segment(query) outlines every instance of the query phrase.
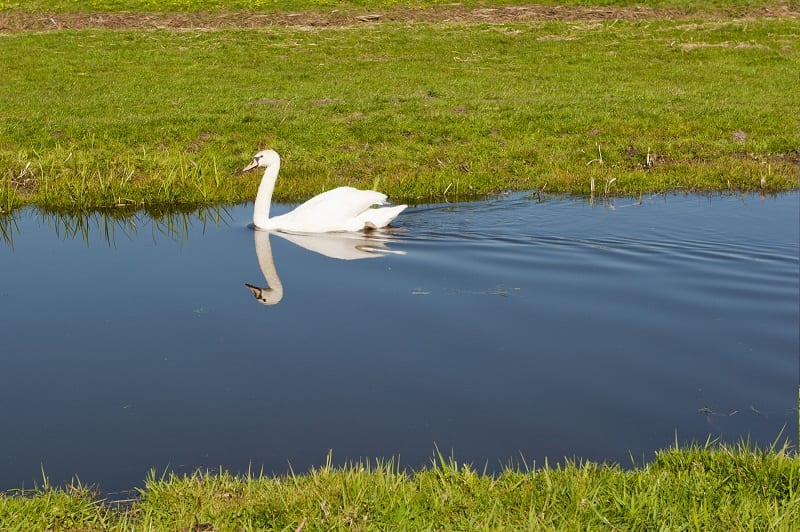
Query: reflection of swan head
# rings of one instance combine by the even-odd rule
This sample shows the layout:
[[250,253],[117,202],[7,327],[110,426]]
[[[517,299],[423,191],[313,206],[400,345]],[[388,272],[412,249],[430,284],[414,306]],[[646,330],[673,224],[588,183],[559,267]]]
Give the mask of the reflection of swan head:
[[276,290],[268,287],[262,288],[246,283],[245,285],[259,302],[265,305],[276,305],[282,298],[283,294],[282,290]]

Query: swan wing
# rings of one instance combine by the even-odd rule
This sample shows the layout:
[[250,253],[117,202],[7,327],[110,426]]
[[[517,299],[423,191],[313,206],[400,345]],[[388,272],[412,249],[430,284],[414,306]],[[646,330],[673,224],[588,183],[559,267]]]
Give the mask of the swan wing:
[[367,209],[374,205],[381,205],[386,203],[387,196],[380,192],[368,190],[361,190],[350,187],[338,187],[338,188],[318,194],[298,207],[295,211],[308,210],[322,210],[327,211],[331,214],[337,214],[344,217],[355,217]]
[[360,190],[350,187],[340,187],[315,196],[289,213],[274,219],[278,229],[301,232],[356,231],[366,228],[366,220],[359,218],[367,211],[374,205],[380,205],[386,203],[386,195],[375,191]]

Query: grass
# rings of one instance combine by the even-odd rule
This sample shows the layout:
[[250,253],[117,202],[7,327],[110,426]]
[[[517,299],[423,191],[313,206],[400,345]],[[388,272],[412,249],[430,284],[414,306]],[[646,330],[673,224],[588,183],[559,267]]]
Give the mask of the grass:
[[[337,185],[376,186],[397,200],[422,201],[450,196],[475,196],[510,188],[588,194],[592,179],[613,195],[672,190],[760,190],[762,177],[768,192],[798,188],[796,72],[800,69],[797,17],[769,18],[486,23],[404,23],[318,28],[277,27],[241,30],[112,30],[2,31],[0,61],[4,66],[0,128],[0,209],[7,211],[26,203],[57,209],[235,202],[253,198],[259,175],[235,176],[256,150],[272,146],[285,158],[275,198],[296,201]],[[73,3],[42,2],[30,5],[56,7]]]
[[[379,188],[399,200],[425,200],[451,196],[475,196],[508,188],[589,194],[593,182],[600,193],[623,194],[670,190],[719,191],[766,189],[773,191],[797,188],[798,16],[728,18],[724,13],[798,3],[752,0],[746,2],[657,0],[646,6],[677,10],[682,16],[631,20],[384,24],[319,28],[281,27],[254,29],[95,29],[44,31],[0,31],[0,65],[0,214],[30,203],[54,210],[129,209],[242,201],[253,197],[258,175],[235,176],[255,151],[269,145],[285,155],[276,198],[291,201],[342,184]],[[0,494],[0,530],[218,530],[350,528],[369,529],[789,529],[800,529],[800,459],[786,447],[761,450],[742,445],[707,445],[661,450],[652,463],[627,470],[615,465],[571,462],[529,470],[512,467],[495,476],[438,455],[429,468],[409,473],[392,461],[324,467],[288,477],[199,472],[187,477],[150,475],[138,498],[125,507],[104,502],[90,486],[42,487],[33,492]],[[444,2],[286,0],[162,0],[0,1],[0,12],[259,10],[269,12],[441,7]],[[639,2],[591,0],[539,0],[543,5],[632,6]],[[465,7],[516,3],[466,0]]]
[[407,473],[394,461],[355,463],[338,468],[329,463],[306,474],[274,478],[261,475],[234,476],[226,472],[198,472],[189,476],[149,476],[138,498],[129,505],[104,504],[91,489],[77,484],[58,489],[46,485],[32,493],[0,495],[0,528],[7,530],[256,530],[349,529],[372,530],[444,529],[451,530],[499,529],[585,530],[589,529],[796,530],[800,524],[800,459],[784,446],[761,450],[742,443],[735,445],[706,444],[660,451],[653,462],[627,471],[616,465],[569,462],[562,466],[534,468],[509,467],[497,475],[487,475],[466,464],[437,455],[429,468]]
[[[79,11],[188,11],[230,9],[241,9],[267,11],[297,11],[366,8],[373,9],[382,9],[408,6],[419,9],[452,5],[452,0],[234,0],[84,0],[80,2],[73,0],[1,0],[0,9],[23,9],[35,11],[53,11],[58,12]],[[759,0],[701,0],[690,2],[683,0],[649,0],[645,2],[640,0],[537,0],[536,4],[562,6],[643,6],[663,8],[674,8],[699,10],[756,7],[791,4],[791,1]],[[462,0],[459,4],[469,7],[474,7],[519,4],[519,0]]]

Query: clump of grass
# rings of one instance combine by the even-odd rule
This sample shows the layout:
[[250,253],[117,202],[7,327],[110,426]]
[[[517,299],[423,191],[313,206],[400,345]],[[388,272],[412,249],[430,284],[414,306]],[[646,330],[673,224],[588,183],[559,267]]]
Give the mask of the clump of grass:
[[619,466],[569,461],[562,465],[525,469],[509,466],[496,476],[483,473],[471,466],[437,453],[430,467],[415,472],[404,470],[396,460],[351,463],[337,468],[329,455],[326,464],[307,473],[276,477],[250,474],[238,477],[224,471],[199,472],[186,476],[151,474],[131,507],[121,508],[101,504],[84,489],[57,490],[48,487],[33,494],[0,496],[0,522],[10,528],[32,528],[177,529],[210,529],[218,530],[351,528],[368,529],[539,529],[582,530],[598,528],[645,529],[751,529],[792,530],[800,526],[800,459],[785,446],[759,450],[745,443],[726,445],[710,443],[660,451],[653,462],[627,471]]
[[31,490],[0,494],[0,530],[100,530],[118,526],[125,521],[124,516],[116,515],[97,498],[97,493],[90,488],[76,481],[61,489],[57,489],[49,485],[45,479],[44,486]]

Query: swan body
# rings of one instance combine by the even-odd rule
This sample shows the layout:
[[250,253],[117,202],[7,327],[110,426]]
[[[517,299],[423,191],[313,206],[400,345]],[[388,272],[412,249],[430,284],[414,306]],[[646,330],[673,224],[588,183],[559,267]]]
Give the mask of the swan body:
[[256,154],[251,163],[241,171],[244,172],[260,166],[265,169],[255,200],[253,220],[255,226],[260,229],[303,233],[350,232],[381,228],[386,226],[408,206],[402,205],[389,207],[373,208],[373,206],[386,204],[387,195],[374,191],[360,190],[350,187],[340,187],[317,195],[288,213],[270,218],[269,213],[273,191],[280,167],[280,158],[276,151],[265,150]]

